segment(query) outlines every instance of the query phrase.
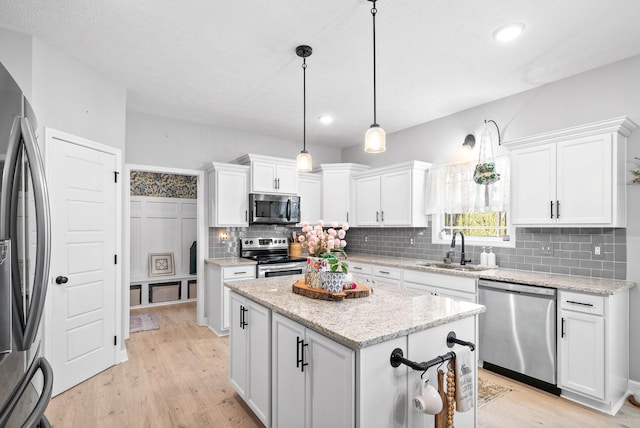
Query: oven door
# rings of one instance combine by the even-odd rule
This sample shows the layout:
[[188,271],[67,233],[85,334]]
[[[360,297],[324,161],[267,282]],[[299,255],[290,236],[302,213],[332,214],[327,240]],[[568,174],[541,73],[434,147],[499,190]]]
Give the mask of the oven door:
[[303,274],[306,267],[306,262],[294,262],[292,263],[282,263],[268,264],[258,265],[257,272],[257,277],[260,278],[280,276],[293,275],[298,275]]

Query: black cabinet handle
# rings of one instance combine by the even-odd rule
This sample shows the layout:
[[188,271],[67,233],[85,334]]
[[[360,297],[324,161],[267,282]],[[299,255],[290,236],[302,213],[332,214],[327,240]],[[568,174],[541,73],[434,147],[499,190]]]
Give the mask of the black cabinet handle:
[[248,221],[248,210],[245,210],[245,221]]
[[593,304],[589,303],[580,302],[576,301],[568,300],[566,302],[568,303],[585,306],[591,307],[595,306]]
[[564,316],[561,320],[561,337],[564,337],[565,335],[565,321]]
[[64,276],[57,276],[55,280],[56,284],[66,284],[68,282],[68,278]]
[[304,341],[298,336],[297,335],[296,352],[296,367],[299,368],[300,368],[300,364],[303,362],[301,357],[300,356],[301,350],[301,346],[299,345],[303,344]]
[[560,205],[559,201],[556,201],[556,218],[559,218],[560,216]]
[[554,204],[553,201],[550,201],[550,218],[552,219],[554,218],[553,209]]
[[245,271],[237,271],[239,272],[234,272],[234,275],[244,274],[248,273]]
[[379,222],[379,213],[380,212],[376,211],[376,222]]
[[384,222],[384,211],[381,211],[381,221]]
[[245,313],[248,311],[242,304],[240,307],[240,328],[245,329],[245,325],[246,327],[248,324],[246,321],[245,317]]
[[302,342],[301,351],[301,358],[302,362],[301,367],[301,372],[304,372],[304,367],[308,365],[308,363],[306,362],[304,362],[304,348],[308,346],[308,343],[304,343],[304,341]]

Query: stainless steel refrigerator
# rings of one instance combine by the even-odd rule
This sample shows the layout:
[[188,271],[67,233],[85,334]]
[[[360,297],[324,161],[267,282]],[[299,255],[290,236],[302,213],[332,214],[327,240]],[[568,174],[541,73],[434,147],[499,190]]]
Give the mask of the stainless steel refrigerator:
[[2,167],[2,176],[0,200],[0,427],[50,427],[44,413],[51,397],[53,378],[52,368],[40,352],[40,331],[49,274],[50,244],[50,220],[48,194],[42,161],[32,124],[35,128],[35,116],[19,87],[4,67],[0,63],[0,163]]

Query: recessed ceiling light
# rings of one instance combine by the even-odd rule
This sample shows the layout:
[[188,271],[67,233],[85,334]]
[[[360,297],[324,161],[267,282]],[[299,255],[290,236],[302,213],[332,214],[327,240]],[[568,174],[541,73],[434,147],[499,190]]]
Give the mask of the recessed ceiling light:
[[320,122],[324,125],[328,125],[332,123],[334,119],[332,116],[328,115],[323,115],[318,118]]
[[497,40],[501,42],[505,42],[510,41],[518,37],[525,29],[525,25],[521,23],[512,23],[503,26],[499,28],[493,33],[493,37]]

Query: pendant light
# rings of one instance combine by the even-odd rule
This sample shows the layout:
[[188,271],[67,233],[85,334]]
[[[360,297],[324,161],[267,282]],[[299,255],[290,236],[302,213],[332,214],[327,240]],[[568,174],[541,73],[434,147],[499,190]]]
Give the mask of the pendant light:
[[373,23],[373,104],[374,122],[366,132],[365,135],[365,152],[372,153],[380,153],[386,151],[386,134],[383,128],[378,125],[376,119],[376,49],[375,26],[375,17],[377,12],[376,5],[376,0],[367,0],[372,2],[373,4],[371,11]]
[[296,159],[297,169],[298,171],[307,172],[312,170],[312,158],[306,149],[306,66],[306,58],[312,54],[312,47],[305,45],[296,46],[296,54],[303,59],[302,70],[303,68],[303,150],[298,155]]

